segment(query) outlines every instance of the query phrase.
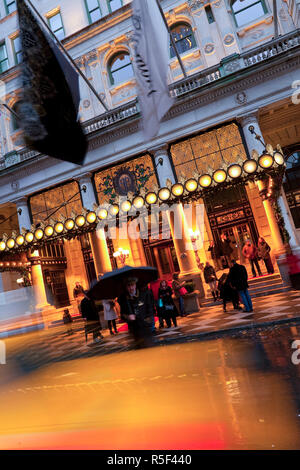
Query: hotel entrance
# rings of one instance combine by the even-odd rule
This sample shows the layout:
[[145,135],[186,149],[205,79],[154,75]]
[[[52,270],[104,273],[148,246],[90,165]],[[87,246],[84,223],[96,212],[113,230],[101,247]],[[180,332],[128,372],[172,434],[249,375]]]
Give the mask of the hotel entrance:
[[171,281],[174,272],[179,272],[180,270],[173,242],[172,240],[167,240],[159,241],[156,243],[152,242],[152,244],[145,240],[144,245],[145,253],[147,261],[147,264],[152,266],[157,267],[160,279]]
[[250,227],[248,223],[241,223],[243,224],[232,225],[234,226],[224,228],[219,230],[219,238],[221,238],[224,234],[231,243],[230,245],[233,250],[231,257],[243,264],[245,261],[242,251],[244,245],[247,240],[253,241],[253,236],[252,236]]

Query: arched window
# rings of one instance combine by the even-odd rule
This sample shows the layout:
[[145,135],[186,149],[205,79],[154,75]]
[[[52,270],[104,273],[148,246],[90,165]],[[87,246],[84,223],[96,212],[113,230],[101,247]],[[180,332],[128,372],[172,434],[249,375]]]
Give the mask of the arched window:
[[231,7],[235,20],[237,26],[242,26],[255,20],[262,16],[267,12],[267,8],[264,0],[231,0]]
[[[191,49],[196,47],[196,43],[192,29],[190,25],[186,23],[177,23],[170,28],[173,37],[177,47],[179,54],[182,54]],[[170,40],[170,58],[174,57],[176,54]]]
[[124,51],[112,57],[112,58],[109,62],[108,67],[108,71],[111,85],[116,85],[131,79],[134,75],[132,64],[130,58],[129,53]]

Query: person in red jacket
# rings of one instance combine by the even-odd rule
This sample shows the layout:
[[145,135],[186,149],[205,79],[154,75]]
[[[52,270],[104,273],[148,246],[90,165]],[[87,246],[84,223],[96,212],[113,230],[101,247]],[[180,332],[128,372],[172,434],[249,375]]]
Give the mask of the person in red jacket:
[[254,265],[256,266],[258,272],[258,276],[262,275],[260,267],[258,261],[257,252],[257,248],[249,239],[244,246],[242,252],[245,258],[249,260],[251,264],[252,271],[253,277],[257,277],[257,276]]

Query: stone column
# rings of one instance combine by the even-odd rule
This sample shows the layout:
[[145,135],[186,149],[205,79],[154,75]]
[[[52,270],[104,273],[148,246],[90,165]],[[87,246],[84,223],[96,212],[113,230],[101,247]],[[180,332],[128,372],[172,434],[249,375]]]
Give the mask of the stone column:
[[300,249],[299,241],[298,240],[294,223],[289,207],[284,190],[281,187],[281,193],[279,198],[278,199],[278,204],[281,210],[285,225],[285,227],[290,236],[290,238],[289,243],[292,249],[296,249],[294,248]]
[[[168,179],[174,184],[176,179],[171,162],[169,157],[167,148],[168,148],[167,144],[162,144],[164,145],[157,146],[150,149],[149,150],[154,156],[159,183],[160,187],[164,187],[166,184],[166,180]],[[161,160],[162,164],[158,164]]]
[[23,197],[13,201],[16,205],[18,213],[19,229],[22,230],[22,228],[27,229],[25,230],[30,230],[31,226],[31,220],[28,206],[28,202],[27,197]]
[[[106,237],[105,233],[104,228],[97,228],[96,231],[89,234],[90,242],[97,276],[108,271],[111,271],[112,269],[109,253],[106,241]],[[82,199],[84,207],[89,210],[93,210],[93,204],[97,204],[93,186],[90,173],[86,173],[77,177],[80,187],[82,191]]]
[[219,31],[223,47],[225,51],[226,56],[236,53],[240,53],[236,34],[233,27],[227,10],[227,6],[225,2],[221,0],[216,2],[211,5],[214,17],[215,17],[217,27]]
[[[34,296],[36,304],[35,307],[36,309],[41,311],[44,323],[46,329],[51,320],[49,314],[56,310],[51,307],[47,300],[46,292],[43,275],[39,254],[38,250],[36,250],[27,257],[31,263],[31,277]],[[51,319],[54,320],[54,318]]]
[[252,112],[245,115],[238,116],[238,119],[242,127],[247,146],[249,151],[250,157],[252,157],[252,150],[256,150],[260,155],[264,149],[264,147],[260,141],[255,138],[255,135],[251,134],[249,130],[249,126],[253,126],[256,133],[263,137],[258,121],[258,111],[256,110]]

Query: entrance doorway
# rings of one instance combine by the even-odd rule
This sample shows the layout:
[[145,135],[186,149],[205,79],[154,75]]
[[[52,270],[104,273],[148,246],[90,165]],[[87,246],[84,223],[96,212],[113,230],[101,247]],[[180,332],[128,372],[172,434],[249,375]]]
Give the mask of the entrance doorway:
[[252,236],[250,227],[248,223],[238,224],[233,226],[220,229],[219,234],[221,239],[221,235],[225,235],[229,239],[231,243],[231,247],[233,250],[231,257],[243,264],[245,259],[242,253],[242,250],[245,243],[248,240],[254,241]]
[[147,260],[147,264],[157,267],[160,279],[171,281],[174,272],[179,272],[180,270],[178,261],[175,250],[174,245],[172,240],[165,240],[155,243],[150,243],[145,240],[144,243],[144,247]]

